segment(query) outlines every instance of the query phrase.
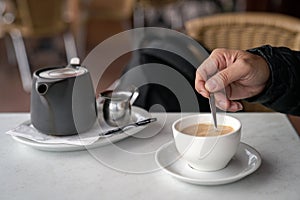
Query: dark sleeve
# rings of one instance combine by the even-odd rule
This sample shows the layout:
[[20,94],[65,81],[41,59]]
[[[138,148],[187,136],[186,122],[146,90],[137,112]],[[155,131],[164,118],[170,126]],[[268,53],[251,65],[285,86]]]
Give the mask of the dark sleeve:
[[247,99],[247,101],[252,102],[256,102],[261,103],[266,106],[276,111],[288,114],[296,115],[300,116],[300,51],[294,51],[288,48],[284,47],[272,47],[268,45],[248,50],[248,51],[255,54],[260,55],[265,58],[270,68],[271,73],[269,83],[265,89],[262,93],[254,97]]

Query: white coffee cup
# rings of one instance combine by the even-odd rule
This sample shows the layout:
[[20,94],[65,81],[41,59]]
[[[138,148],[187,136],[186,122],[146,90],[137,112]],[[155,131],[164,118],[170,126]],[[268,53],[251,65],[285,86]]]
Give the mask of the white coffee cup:
[[240,143],[241,131],[241,124],[239,120],[230,116],[222,115],[218,116],[217,119],[220,124],[218,125],[223,125],[232,127],[233,131],[229,133],[223,135],[211,136],[201,136],[189,135],[182,132],[183,129],[189,126],[199,124],[213,124],[212,118],[211,114],[196,114],[198,115],[189,116],[179,119],[173,123],[172,127],[173,135],[175,142],[176,147],[182,158],[186,160],[191,167],[197,170],[204,171],[214,171],[222,169],[226,166],[235,154]]

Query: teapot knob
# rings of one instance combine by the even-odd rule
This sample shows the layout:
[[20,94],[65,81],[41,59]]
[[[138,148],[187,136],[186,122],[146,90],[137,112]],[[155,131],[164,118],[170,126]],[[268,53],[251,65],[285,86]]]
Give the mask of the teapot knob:
[[71,66],[76,66],[80,65],[80,59],[77,57],[73,57],[75,58],[71,58],[70,63]]

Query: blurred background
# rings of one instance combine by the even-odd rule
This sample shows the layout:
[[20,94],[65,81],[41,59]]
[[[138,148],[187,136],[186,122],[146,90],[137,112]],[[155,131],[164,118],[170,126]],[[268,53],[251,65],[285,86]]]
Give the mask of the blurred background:
[[[300,2],[288,0],[167,0],[45,0],[0,0],[0,112],[28,112],[30,108],[30,84],[32,72],[42,67],[66,65],[70,57],[77,56],[82,60],[96,46],[104,40],[115,34],[132,28],[149,26],[164,27],[185,32],[184,22],[195,18],[227,12],[236,12],[257,11],[282,13],[299,18]],[[130,58],[130,55],[124,55],[117,60],[108,68],[103,79],[103,89],[117,78]]]

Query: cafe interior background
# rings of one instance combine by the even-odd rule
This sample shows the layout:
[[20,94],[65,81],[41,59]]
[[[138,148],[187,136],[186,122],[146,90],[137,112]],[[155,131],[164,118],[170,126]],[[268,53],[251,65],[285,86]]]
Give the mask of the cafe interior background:
[[[42,0],[0,0],[0,112],[30,112],[30,93],[26,84],[26,79],[22,81],[20,69],[28,64],[31,73],[42,67],[66,65],[68,56],[76,54],[82,61],[92,49],[107,38],[123,31],[139,27],[164,27],[184,32],[184,23],[192,19],[227,12],[243,12],[252,11],[280,13],[300,18],[300,2],[289,0],[109,0]],[[101,79],[102,85],[98,90],[102,90],[117,79],[130,59],[130,55],[124,55],[111,64]],[[300,119],[293,116],[289,116],[295,128],[299,131]],[[24,51],[27,55],[24,60]],[[34,23],[38,28],[33,28]],[[26,46],[21,46],[23,41]]]

